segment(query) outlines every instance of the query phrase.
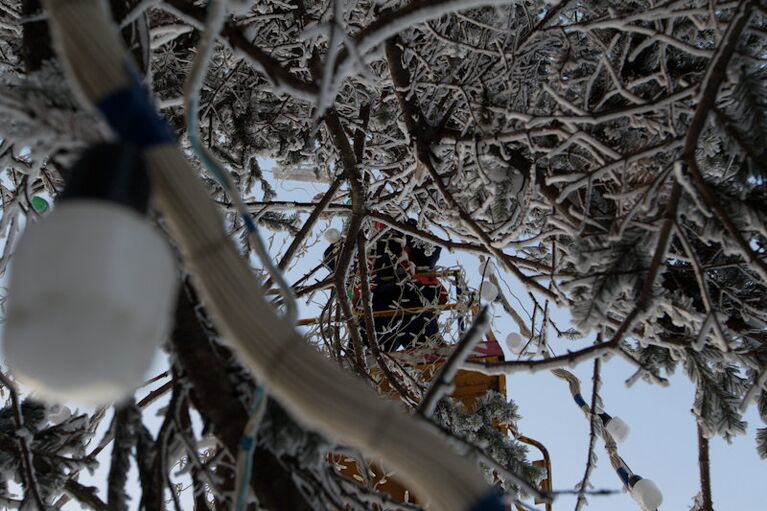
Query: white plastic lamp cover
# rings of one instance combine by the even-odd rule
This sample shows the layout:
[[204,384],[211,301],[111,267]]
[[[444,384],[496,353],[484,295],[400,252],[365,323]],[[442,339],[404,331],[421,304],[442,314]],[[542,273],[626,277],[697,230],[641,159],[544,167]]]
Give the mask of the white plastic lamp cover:
[[38,223],[30,225],[17,246],[10,278],[4,340],[5,360],[20,382],[47,399],[103,403],[124,397],[142,383],[156,349],[169,333],[175,301],[176,275],[174,259],[165,239],[143,216],[131,209],[101,200],[73,200],[62,202],[50,215]]
[[487,281],[482,283],[480,293],[482,299],[488,302],[493,302],[497,297],[499,292],[497,287],[492,283]]
[[329,243],[335,243],[341,240],[341,234],[339,230],[334,228],[330,228],[325,231],[324,236],[325,240]]
[[607,423],[605,427],[607,431],[618,444],[626,440],[630,432],[630,426],[621,419],[619,417],[613,416]]
[[654,511],[662,505],[663,497],[661,492],[654,482],[648,479],[641,479],[635,483],[631,490],[632,495],[644,510],[649,511]]
[[524,351],[525,345],[524,340],[520,334],[516,333],[510,333],[506,338],[506,345],[509,350],[515,354],[520,354]]

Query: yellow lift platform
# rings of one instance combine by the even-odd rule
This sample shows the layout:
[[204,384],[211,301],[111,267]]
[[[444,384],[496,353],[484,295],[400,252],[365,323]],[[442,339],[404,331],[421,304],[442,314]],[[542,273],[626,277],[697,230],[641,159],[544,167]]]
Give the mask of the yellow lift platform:
[[[369,477],[365,478],[361,475],[357,460],[338,454],[330,454],[329,460],[339,472],[360,484],[370,485],[374,489],[388,494],[393,501],[418,505],[418,496],[407,489],[406,485],[396,479],[396,475],[388,474],[378,464],[371,462],[365,469]],[[481,398],[489,391],[495,391],[506,397],[506,382],[504,376],[490,376],[468,370],[459,370],[453,381],[455,390],[450,396],[461,404],[465,412],[470,413],[477,409]],[[414,349],[388,354],[403,364],[416,368],[425,382],[431,381],[436,375],[449,356],[452,346],[446,346],[427,350]],[[493,333],[489,331],[486,337],[476,348],[470,360],[481,362],[498,362],[504,360],[504,354]],[[552,487],[552,473],[550,456],[544,445],[534,439],[518,434],[516,439],[541,451],[542,459],[533,461],[533,465],[540,467],[546,471],[546,478],[541,482],[540,489],[548,492]],[[374,316],[386,316],[405,313],[415,313],[436,310],[447,310],[455,308],[456,304],[446,304],[441,306],[372,312]],[[378,383],[379,394],[391,396],[397,395],[383,376]],[[299,321],[302,326],[318,323],[318,317]],[[536,500],[536,504],[545,504],[545,511],[551,511],[551,504]],[[499,423],[498,428],[506,434],[507,426]]]

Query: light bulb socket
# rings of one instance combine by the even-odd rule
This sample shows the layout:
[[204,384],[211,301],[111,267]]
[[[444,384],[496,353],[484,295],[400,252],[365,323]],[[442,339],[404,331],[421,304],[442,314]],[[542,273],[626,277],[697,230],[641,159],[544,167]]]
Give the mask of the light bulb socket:
[[115,203],[144,215],[148,212],[151,185],[146,165],[138,149],[127,143],[102,143],[89,147],[65,175],[65,187],[58,200],[65,201],[82,199],[101,200]]
[[605,412],[598,414],[601,419],[604,426],[605,426],[612,420],[612,416]]
[[633,488],[637,482],[643,479],[642,477],[635,474],[632,474],[628,479],[628,484],[629,488]]
[[635,475],[631,474],[623,467],[618,467],[616,471],[619,477],[626,487],[631,488],[632,484],[630,482],[633,477],[637,477]]

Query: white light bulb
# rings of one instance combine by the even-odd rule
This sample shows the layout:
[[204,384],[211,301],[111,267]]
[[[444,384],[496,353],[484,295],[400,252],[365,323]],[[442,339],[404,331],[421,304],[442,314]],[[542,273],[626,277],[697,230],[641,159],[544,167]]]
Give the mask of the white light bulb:
[[497,298],[498,294],[498,289],[495,285],[490,282],[484,282],[481,287],[480,296],[481,294],[482,299],[488,302],[493,302]]
[[654,482],[648,479],[639,479],[630,490],[634,498],[645,511],[654,511],[662,505],[663,497],[661,492]]
[[525,344],[524,340],[520,334],[516,333],[510,333],[506,338],[506,345],[511,352],[515,354],[521,354],[525,348]]
[[613,416],[607,423],[605,427],[608,433],[612,436],[613,440],[617,443],[621,443],[626,440],[630,432],[630,427],[623,420],[618,417]]
[[51,214],[38,223],[30,225],[16,248],[10,280],[3,348],[6,362],[19,380],[46,399],[103,403],[124,397],[142,383],[157,348],[169,334],[175,302],[177,281],[174,258],[163,236],[143,216],[128,208],[99,200],[73,200],[62,202]]
[[339,230],[334,228],[330,228],[325,231],[324,236],[325,240],[329,243],[335,243],[341,240],[341,234]]

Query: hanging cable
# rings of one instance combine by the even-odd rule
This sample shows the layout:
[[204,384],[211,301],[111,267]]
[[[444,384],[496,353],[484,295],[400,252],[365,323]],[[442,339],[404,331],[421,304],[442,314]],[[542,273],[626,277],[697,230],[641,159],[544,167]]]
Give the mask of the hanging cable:
[[[200,142],[198,120],[199,93],[212,56],[216,37],[224,24],[227,12],[227,0],[211,0],[208,5],[207,18],[197,54],[194,60],[184,87],[185,109],[188,139],[192,148],[203,165],[221,185],[230,197],[244,223],[257,255],[278,287],[285,304],[285,317],[291,325],[297,322],[297,309],[295,295],[292,288],[286,281],[282,273],[274,264],[264,244],[257,227],[242,200],[240,193],[229,174]],[[252,472],[253,457],[258,429],[266,408],[267,397],[262,384],[256,388],[254,401],[240,441],[237,457],[237,465],[235,501],[235,511],[242,511],[248,503],[248,490]]]
[[250,417],[243,431],[239,446],[239,450],[237,458],[237,470],[235,488],[235,511],[242,511],[248,503],[248,490],[252,474],[253,458],[256,442],[257,431],[266,410],[267,400],[263,387],[259,386],[256,390],[253,402],[250,408]]
[[219,183],[230,197],[246,228],[256,253],[270,276],[277,285],[285,305],[285,317],[291,324],[295,324],[297,319],[297,308],[295,294],[280,270],[276,268],[259,232],[257,226],[243,201],[240,193],[229,174],[201,142],[199,138],[198,111],[200,90],[211,59],[216,38],[224,24],[227,12],[227,0],[211,0],[208,4],[207,17],[198,50],[184,86],[184,97],[187,133],[190,145],[202,164]]

